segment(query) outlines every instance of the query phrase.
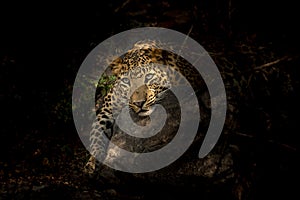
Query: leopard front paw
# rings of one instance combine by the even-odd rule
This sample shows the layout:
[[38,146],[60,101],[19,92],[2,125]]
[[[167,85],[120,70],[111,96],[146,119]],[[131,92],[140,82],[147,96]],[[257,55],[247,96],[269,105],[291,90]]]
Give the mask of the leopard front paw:
[[83,173],[89,174],[93,174],[95,172],[96,166],[96,162],[95,158],[91,156],[87,163],[84,167],[83,171],[85,172]]

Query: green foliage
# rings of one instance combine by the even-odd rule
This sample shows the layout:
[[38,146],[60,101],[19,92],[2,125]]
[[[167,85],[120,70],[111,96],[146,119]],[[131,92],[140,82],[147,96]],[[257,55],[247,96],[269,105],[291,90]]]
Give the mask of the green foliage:
[[106,76],[102,76],[99,81],[97,85],[97,93],[99,93],[99,95],[104,96],[105,96],[113,85],[116,79],[117,78],[113,75],[107,76],[109,75],[104,75]]

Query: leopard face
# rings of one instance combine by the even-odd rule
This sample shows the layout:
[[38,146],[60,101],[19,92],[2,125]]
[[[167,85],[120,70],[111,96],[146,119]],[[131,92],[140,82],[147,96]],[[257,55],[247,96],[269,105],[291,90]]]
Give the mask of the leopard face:
[[140,116],[146,116],[150,115],[153,111],[153,106],[160,98],[163,92],[167,90],[170,86],[167,73],[162,69],[157,68],[154,64],[150,64],[145,67],[137,67],[126,72],[120,74],[113,89],[112,94],[115,98],[112,99],[112,105],[115,109],[119,110],[119,104],[125,105],[129,105],[130,109]]

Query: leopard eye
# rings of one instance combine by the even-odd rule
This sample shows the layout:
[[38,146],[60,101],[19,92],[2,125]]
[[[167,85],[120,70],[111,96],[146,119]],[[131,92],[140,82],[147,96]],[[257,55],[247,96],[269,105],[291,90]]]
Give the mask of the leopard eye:
[[129,84],[130,82],[131,81],[127,78],[123,78],[120,80],[126,84]]
[[150,73],[146,75],[145,78],[146,81],[152,79],[154,75],[154,73]]

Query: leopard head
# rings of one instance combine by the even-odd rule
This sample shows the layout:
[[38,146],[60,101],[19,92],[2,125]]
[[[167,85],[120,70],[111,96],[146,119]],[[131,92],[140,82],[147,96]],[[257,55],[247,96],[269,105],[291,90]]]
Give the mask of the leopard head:
[[153,111],[153,105],[160,99],[163,92],[167,90],[170,86],[168,79],[167,73],[162,69],[154,66],[153,64],[142,67],[137,67],[121,74],[118,78],[118,87],[121,92],[120,93],[121,98],[125,99],[131,109],[140,116],[146,116],[150,115]]

